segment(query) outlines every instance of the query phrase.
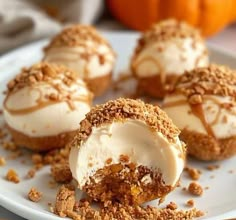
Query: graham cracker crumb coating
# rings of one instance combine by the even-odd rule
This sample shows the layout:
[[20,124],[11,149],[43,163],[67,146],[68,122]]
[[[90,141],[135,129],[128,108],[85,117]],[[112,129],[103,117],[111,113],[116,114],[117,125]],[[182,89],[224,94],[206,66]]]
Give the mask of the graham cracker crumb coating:
[[162,133],[167,139],[170,143],[176,143],[176,138],[180,132],[178,128],[174,125],[165,112],[161,110],[158,106],[154,106],[150,104],[145,104],[143,101],[130,99],[120,98],[116,100],[111,100],[104,104],[98,105],[92,108],[90,112],[87,114],[85,119],[81,121],[79,131],[78,129],[77,134],[74,139],[71,143],[71,147],[76,147],[80,146],[81,142],[86,141],[92,131],[92,127],[98,127],[105,124],[109,124],[113,122],[122,121],[128,119],[132,119],[144,121],[148,125],[152,131]]
[[61,65],[51,64],[45,62],[41,62],[33,65],[30,67],[26,68],[22,68],[21,72],[12,79],[7,85],[7,89],[8,87],[7,93],[14,92],[18,90],[27,86],[32,86],[40,82],[50,82],[53,80],[57,79],[61,79],[61,76],[63,76],[63,80],[64,84],[68,85],[68,86],[73,82],[77,81],[78,77],[76,73],[65,67]]
[[175,87],[172,92],[179,92],[183,94],[188,97],[189,104],[198,104],[202,103],[202,96],[208,95],[231,96],[235,101],[236,93],[236,75],[234,71],[225,66],[211,64],[210,66],[203,68],[197,68],[191,71],[186,71],[179,79],[176,83]]
[[54,37],[51,41],[49,45],[45,48],[45,52],[46,51],[52,47],[61,47],[66,46],[70,47],[81,46],[82,42],[89,41],[95,42],[97,44],[104,44],[111,48],[111,47],[107,40],[101,36],[95,28],[91,26],[86,25],[82,25],[76,24],[78,25],[72,25],[62,30],[62,32]]
[[205,134],[197,133],[199,132],[190,131],[187,129],[183,129],[183,130],[180,135],[180,139],[186,143],[188,147],[187,146],[187,150],[188,154],[193,156],[198,159],[208,161],[213,160],[222,160],[231,157],[236,154],[236,137],[234,137],[223,139],[216,140],[215,138]]
[[153,42],[162,41],[167,41],[171,39],[180,38],[181,39],[187,38],[191,38],[195,40],[193,41],[203,41],[203,39],[200,34],[199,31],[191,26],[184,22],[180,22],[176,20],[172,19],[170,19],[153,25],[150,29],[143,33],[142,37],[139,39],[138,46],[135,52],[136,54],[140,52],[146,45]]

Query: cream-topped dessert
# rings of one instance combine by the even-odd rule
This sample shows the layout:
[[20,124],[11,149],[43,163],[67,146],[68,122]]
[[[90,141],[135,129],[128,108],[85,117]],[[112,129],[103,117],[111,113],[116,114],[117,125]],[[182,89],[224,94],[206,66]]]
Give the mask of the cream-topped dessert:
[[185,153],[184,144],[178,139],[179,131],[168,117],[159,107],[147,104],[139,100],[125,99],[120,98],[92,108],[81,123],[80,128],[71,144],[71,150],[69,160],[70,167],[73,177],[77,180],[79,189],[86,191],[94,200],[106,201],[107,200],[117,200],[124,203],[139,204],[157,198],[162,198],[173,189],[178,181],[183,169],[185,160]]
[[165,90],[168,89],[185,70],[191,70],[197,67],[203,67],[208,66],[209,60],[206,46],[204,41],[199,32],[194,28],[183,22],[178,22],[175,20],[166,20],[152,26],[150,29],[143,33],[139,40],[133,56],[131,60],[131,69],[138,81],[138,88],[137,86],[138,93],[155,97],[163,98],[165,94]]
[[85,84],[77,74],[63,66],[46,63],[39,63],[27,68],[23,68],[20,74],[16,75],[8,84],[8,89],[7,89],[3,107],[4,118],[16,144],[39,151],[43,151],[64,146],[72,136],[75,130],[79,128],[79,123],[90,109],[92,99],[92,95],[87,88]]
[[114,67],[115,61],[115,54],[108,41],[99,34],[96,29],[91,26],[81,25],[74,25],[64,29],[63,31],[53,38],[49,44],[45,49],[45,54],[43,60],[49,62],[55,63],[62,64],[68,67],[77,73],[81,78],[85,80],[88,85],[89,89],[97,96],[101,95],[108,87],[110,85],[112,77],[112,72]]
[[188,147],[188,153],[199,159],[206,160],[214,160],[223,159],[231,156],[236,153],[236,87],[236,73],[228,68],[223,66],[211,65],[205,68],[200,68],[184,73],[178,81],[172,91],[165,97],[163,107],[169,116],[173,121],[182,131],[180,136],[186,143]]

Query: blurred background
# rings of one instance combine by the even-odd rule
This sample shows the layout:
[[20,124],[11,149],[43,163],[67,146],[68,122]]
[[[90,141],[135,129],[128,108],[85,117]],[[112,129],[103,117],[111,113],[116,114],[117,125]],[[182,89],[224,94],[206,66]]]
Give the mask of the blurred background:
[[236,24],[234,24],[236,20],[236,0],[164,0],[77,0],[0,0],[0,55],[19,46],[42,38],[49,37],[56,34],[65,26],[72,23],[76,23],[91,24],[104,31],[143,31],[150,27],[151,24],[167,18],[175,18],[179,20],[184,20],[194,26],[198,27],[206,38],[212,43],[227,50],[236,51]]

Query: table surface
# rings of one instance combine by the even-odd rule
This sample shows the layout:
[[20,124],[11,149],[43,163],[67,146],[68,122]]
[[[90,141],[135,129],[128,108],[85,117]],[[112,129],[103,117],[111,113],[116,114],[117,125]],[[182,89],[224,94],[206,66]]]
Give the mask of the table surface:
[[[236,53],[236,24],[227,28],[223,31],[215,36],[208,39],[208,43],[209,42],[221,48],[223,48],[229,51],[234,52]],[[7,220],[24,220],[24,219],[12,213],[0,206],[0,220],[2,219]]]

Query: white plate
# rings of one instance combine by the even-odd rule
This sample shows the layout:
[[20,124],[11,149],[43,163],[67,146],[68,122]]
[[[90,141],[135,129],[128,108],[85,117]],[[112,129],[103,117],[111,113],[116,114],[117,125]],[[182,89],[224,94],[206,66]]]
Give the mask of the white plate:
[[[0,168],[0,205],[21,216],[28,219],[58,219],[62,219],[49,212],[48,206],[48,202],[54,202],[56,193],[56,189],[50,189],[47,184],[50,180],[49,171],[49,167],[45,167],[36,174],[35,178],[28,180],[24,179],[24,177],[31,166],[29,155],[25,157],[28,163],[24,164],[20,162],[23,158],[7,161],[7,165]],[[195,198],[187,193],[185,193],[180,189],[184,186],[188,186],[191,181],[184,173],[181,179],[182,184],[181,188],[177,188],[174,192],[167,196],[165,204],[171,201],[175,201],[180,208],[186,208],[185,204],[187,200],[194,198],[196,208],[207,212],[203,219],[223,219],[236,217],[236,157],[215,164],[220,164],[220,169],[213,171],[206,170],[206,166],[213,163],[199,162],[193,160],[189,161],[189,166],[193,166],[199,168],[203,173],[199,181],[203,187],[209,187],[209,189],[204,191],[203,196]],[[48,42],[44,40],[16,50],[0,58],[0,92],[4,90],[7,81],[19,72],[20,68],[31,64],[40,60],[42,56],[42,47]],[[116,69],[116,73],[121,71],[127,69],[130,57],[138,35],[129,33],[105,33],[105,35],[111,43],[118,55],[118,60]],[[226,51],[219,50],[209,45],[210,50],[211,60],[216,63],[226,64],[236,69],[236,56]],[[34,186],[43,192],[43,198],[41,202],[37,203],[30,202],[27,198],[28,189]],[[8,182],[3,178],[10,167],[16,169],[21,179],[21,183],[17,184]],[[0,148],[0,156],[6,156],[9,153]],[[0,95],[0,102],[1,104],[4,96]],[[156,206],[156,201],[149,203]],[[229,170],[234,170],[234,173],[229,173]],[[3,119],[0,117],[0,122],[3,123]],[[216,178],[210,178],[213,174]]]

